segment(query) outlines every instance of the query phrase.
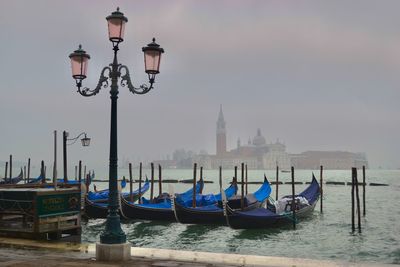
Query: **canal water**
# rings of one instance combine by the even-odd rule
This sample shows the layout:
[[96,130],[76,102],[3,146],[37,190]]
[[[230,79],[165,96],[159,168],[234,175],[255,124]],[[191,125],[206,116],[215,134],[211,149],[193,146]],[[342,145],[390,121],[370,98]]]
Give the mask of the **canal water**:
[[[366,186],[366,217],[362,217],[362,233],[351,233],[351,186],[335,185],[324,185],[324,214],[320,213],[318,204],[312,216],[299,222],[295,231],[291,226],[287,226],[275,229],[247,230],[234,230],[224,226],[185,225],[177,223],[170,223],[151,221],[137,221],[123,222],[123,229],[133,246],[185,250],[231,253],[291,257],[358,262],[400,263],[400,171],[367,170],[367,182],[386,183],[390,186],[378,187]],[[83,231],[82,241],[87,242],[95,242],[99,240],[99,236],[104,227],[104,220],[97,219],[83,222]],[[205,180],[213,181],[213,184],[205,184],[204,193],[218,192],[218,170],[204,170]],[[351,181],[351,171],[335,171],[329,170],[324,172],[324,181]],[[192,170],[163,170],[163,179],[188,179],[192,177]],[[311,181],[312,171],[298,170],[295,174],[296,181]],[[249,170],[249,181],[263,181],[264,171]],[[233,175],[233,171],[223,171],[224,187],[227,187]],[[279,195],[291,194],[291,185],[279,185]],[[182,192],[189,188],[190,184],[172,184],[175,192]],[[290,181],[290,173],[280,173],[280,181]],[[275,179],[275,171],[266,171],[266,175],[271,181]],[[94,182],[99,189],[107,187],[107,183]],[[308,185],[296,185],[296,193],[301,191]],[[249,185],[249,193],[255,190],[261,185]],[[128,176],[128,170],[120,169],[118,174]],[[271,196],[275,197],[275,186],[272,186]],[[168,191],[168,184],[163,184],[163,191]],[[138,170],[134,170],[134,178],[137,178]],[[150,171],[145,169],[144,173],[149,177]],[[319,181],[319,172],[315,170],[316,176]],[[363,178],[359,170],[359,182]],[[362,196],[362,187],[360,187],[360,199]],[[100,179],[99,174],[96,172],[96,179]],[[158,192],[157,183],[154,191]],[[139,184],[134,184],[135,190]],[[128,186],[124,190],[130,190]]]

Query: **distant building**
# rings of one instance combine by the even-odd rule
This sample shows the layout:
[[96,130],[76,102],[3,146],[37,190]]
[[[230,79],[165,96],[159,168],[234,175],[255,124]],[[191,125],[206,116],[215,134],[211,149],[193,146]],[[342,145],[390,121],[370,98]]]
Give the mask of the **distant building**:
[[173,161],[175,161],[177,169],[178,168],[191,168],[193,163],[193,160],[195,156],[195,153],[192,151],[187,151],[183,149],[178,149],[173,152]]
[[185,151],[184,149],[176,150],[173,154],[173,160],[166,162],[171,167],[175,166],[178,168],[191,168],[195,162],[207,169],[217,169],[220,165],[224,168],[232,168],[239,165],[243,162],[247,165],[249,169],[275,169],[277,165],[282,170],[287,170],[292,166],[298,169],[319,169],[321,165],[326,169],[349,169],[353,167],[361,168],[364,164],[368,169],[368,162],[364,153],[356,153],[340,151],[308,151],[298,154],[288,154],[286,151],[286,146],[278,140],[274,143],[267,144],[265,137],[261,134],[261,129],[257,129],[257,133],[253,138],[249,138],[247,144],[242,144],[240,138],[238,138],[236,148],[229,150],[227,148],[227,130],[221,104],[216,124],[216,155],[210,155],[205,152],[201,152],[197,154],[191,151]]
[[340,169],[347,170],[353,167],[362,168],[362,166],[366,166],[368,169],[368,162],[365,153],[356,153],[340,151],[307,151],[300,154],[290,154],[292,164],[295,168],[302,169],[318,169],[322,165],[326,169]]
[[243,162],[247,165],[249,169],[271,169],[275,168],[277,164],[283,168],[290,168],[290,159],[286,149],[285,145],[278,141],[273,144],[267,144],[265,138],[262,134],[260,129],[257,129],[257,135],[251,140],[250,138],[246,145],[241,145],[240,139],[238,139],[237,148],[227,151],[226,133],[227,135],[226,124],[221,105],[216,125],[216,155],[196,155],[193,160],[205,168],[217,169],[220,165],[224,168],[233,168],[234,166],[238,166]]
[[166,159],[168,160],[159,160],[153,161],[153,162],[155,166],[160,165],[164,168],[171,169],[176,169],[177,167],[177,162],[174,160],[170,160]]
[[222,157],[220,156],[225,156],[227,151],[226,140],[226,125],[223,114],[222,110],[222,106],[221,104],[219,113],[218,118],[216,125],[216,155]]

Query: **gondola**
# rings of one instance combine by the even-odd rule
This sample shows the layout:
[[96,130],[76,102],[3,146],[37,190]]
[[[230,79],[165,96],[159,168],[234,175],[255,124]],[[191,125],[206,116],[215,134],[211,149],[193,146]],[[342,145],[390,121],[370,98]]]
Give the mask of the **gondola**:
[[93,202],[86,197],[85,198],[85,202],[84,213],[85,217],[89,218],[94,219],[102,218],[103,219],[107,218],[108,212],[108,203],[97,203]]
[[[174,207],[173,207],[177,221],[181,223],[190,224],[226,224],[226,220],[224,216],[223,211],[221,200],[221,196],[219,193],[217,197],[217,202],[209,205],[196,205],[195,209],[191,205],[182,205],[183,203],[177,199],[174,203]],[[245,209],[251,209],[259,207],[269,196],[271,192],[271,188],[267,179],[264,177],[264,181],[260,188],[255,192],[244,196],[244,201]],[[237,195],[233,197],[226,193],[229,188],[225,192],[226,197],[227,197],[231,203],[231,206],[236,206],[241,205],[241,197]]]
[[95,177],[95,175],[94,171],[90,172],[89,170],[89,174],[79,182],[79,180],[68,180],[68,178],[66,182],[64,182],[64,179],[57,179],[57,183],[71,185],[79,185],[79,183],[80,183],[86,186],[86,187],[90,187],[89,186],[92,182]]
[[[89,200],[95,203],[107,203],[108,199],[109,191],[109,189],[105,189],[100,191],[95,192],[89,191],[87,195],[88,200]],[[135,201],[139,200],[139,195],[141,196],[142,195],[147,192],[150,187],[150,184],[148,179],[147,178],[144,184],[141,188],[141,190],[140,195],[139,193],[139,189],[136,190],[132,192],[134,202]],[[130,199],[130,192],[123,192],[125,193],[121,193],[122,197],[126,199]],[[126,184],[126,180],[122,180],[121,183],[121,189],[125,188]]]
[[[280,199],[273,205],[267,205],[267,207],[262,207],[246,211],[233,210],[229,205],[229,203],[224,203],[224,212],[227,223],[231,228],[238,229],[268,228],[273,227],[278,227],[289,223],[293,223],[293,220],[291,208],[291,201],[292,197],[291,195],[285,196]],[[295,196],[295,211],[296,219],[303,218],[312,213],[319,198],[320,192],[320,187],[314,175],[311,184],[301,193]]]
[[[174,213],[171,207],[171,199],[169,194],[164,194],[155,199],[153,202],[143,198],[141,199],[143,200],[141,204],[133,203],[125,199],[121,198],[122,213],[124,217],[131,219],[156,220],[171,221],[175,221]],[[192,188],[183,193],[179,194],[180,197],[184,199],[191,199],[193,194],[193,188]],[[202,179],[197,182],[196,187],[196,195],[202,192],[204,186],[204,182]]]
[[[39,175],[37,178],[33,179],[28,182],[30,184],[37,184],[42,183],[43,177],[42,179],[42,175]],[[79,181],[77,180],[68,180],[68,178],[66,184],[71,185],[78,185],[79,183]],[[57,178],[57,184],[64,184],[64,178]],[[86,184],[86,179],[82,179],[81,182],[81,184]],[[94,176],[91,176],[90,181],[91,181]]]
[[17,184],[19,182],[23,180],[23,172],[22,167],[20,173],[17,177],[10,178],[12,179],[4,178],[4,181],[0,181],[0,184],[4,185],[7,184]]
[[28,184],[36,184],[41,182],[42,180],[43,179],[41,173],[37,178],[30,180],[29,180]]
[[[85,198],[85,215],[86,217],[95,219],[100,218],[107,218],[108,212],[108,202],[107,204],[109,191],[108,190],[106,191],[107,197],[106,201],[98,202],[92,200],[88,197],[90,192],[88,194]],[[147,179],[141,190],[139,194],[139,189],[132,192],[133,195],[136,200],[146,192],[149,188],[149,182]],[[121,199],[129,198],[130,197],[130,193],[123,193]]]

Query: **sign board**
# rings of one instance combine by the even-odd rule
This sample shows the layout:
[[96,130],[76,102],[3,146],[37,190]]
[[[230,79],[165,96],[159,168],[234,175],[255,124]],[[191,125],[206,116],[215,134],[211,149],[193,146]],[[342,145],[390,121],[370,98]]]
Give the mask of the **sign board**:
[[36,199],[37,215],[38,217],[57,215],[67,214],[77,212],[75,213],[80,213],[80,193],[66,193],[62,194],[58,193],[59,194],[42,195],[38,195]]

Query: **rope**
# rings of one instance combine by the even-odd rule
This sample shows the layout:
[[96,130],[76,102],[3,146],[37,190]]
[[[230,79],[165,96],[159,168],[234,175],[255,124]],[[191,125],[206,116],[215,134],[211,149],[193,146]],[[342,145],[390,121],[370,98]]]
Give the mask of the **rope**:
[[[293,221],[293,217],[292,212],[285,212],[287,213],[283,213],[282,216],[283,216],[290,220],[291,221]],[[297,224],[299,220],[298,221],[297,217],[295,217],[294,220],[295,223]]]
[[274,199],[270,196],[269,195],[268,199],[272,205],[275,205],[276,200]]

